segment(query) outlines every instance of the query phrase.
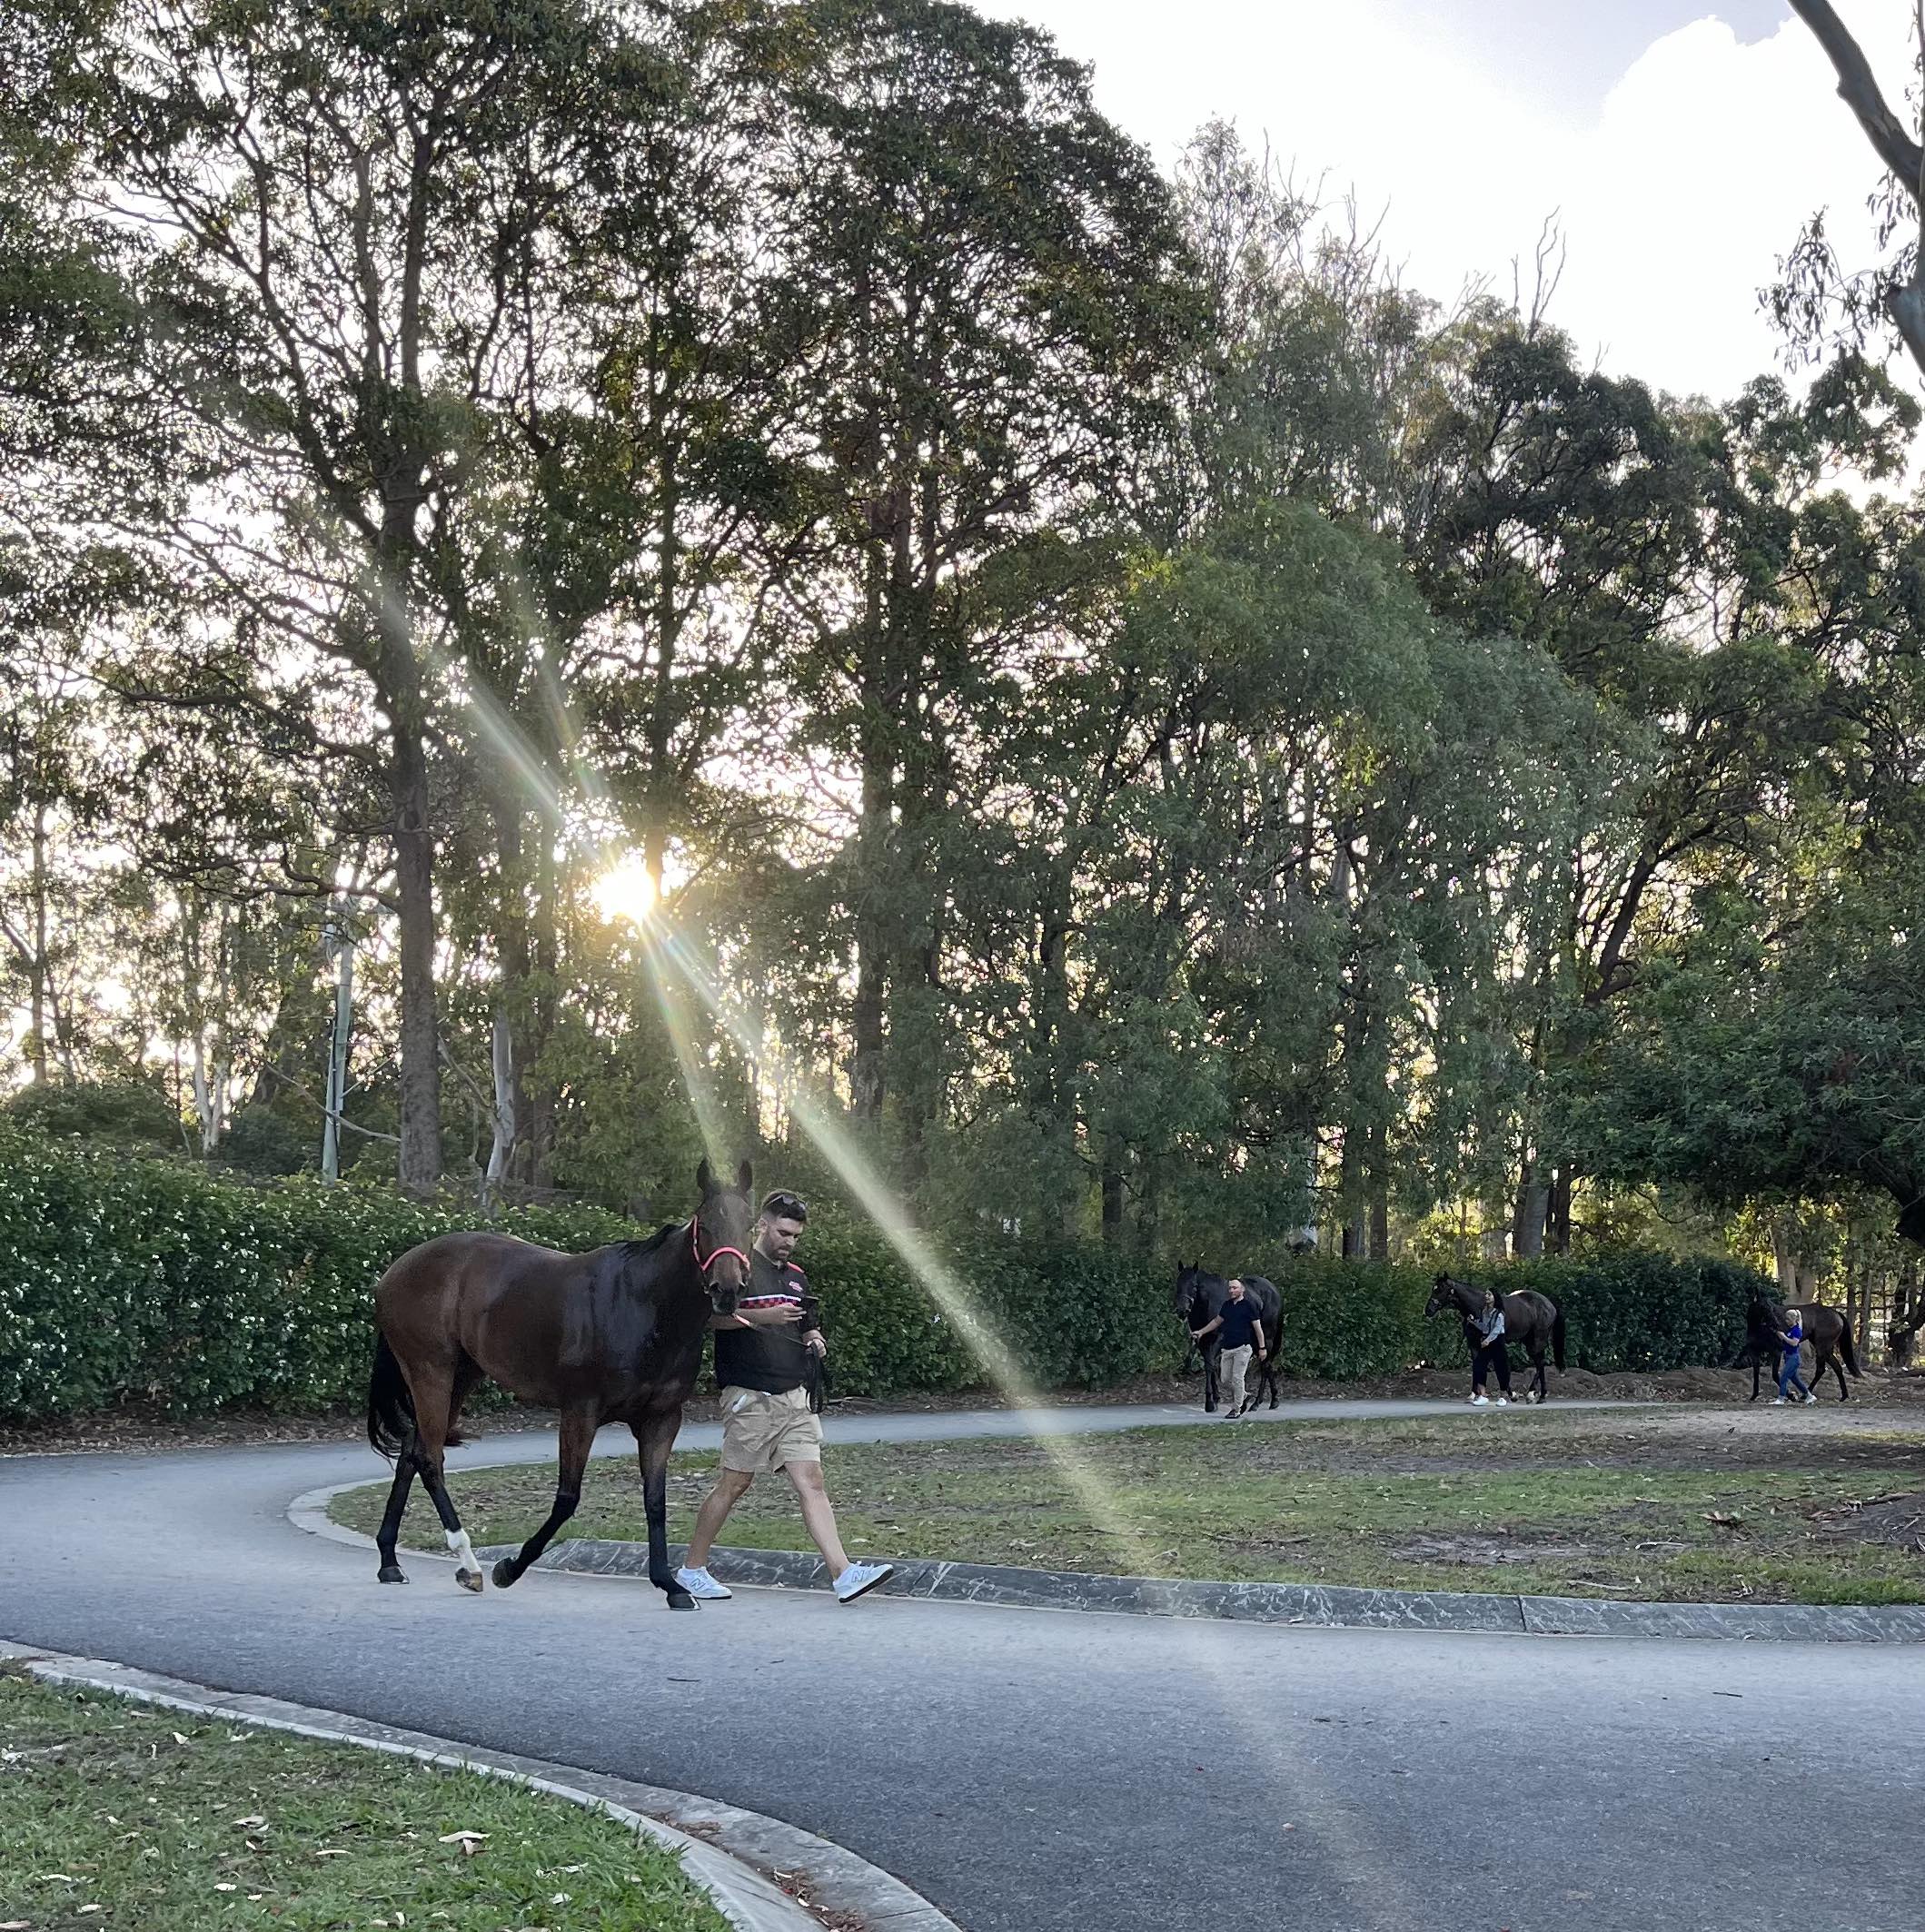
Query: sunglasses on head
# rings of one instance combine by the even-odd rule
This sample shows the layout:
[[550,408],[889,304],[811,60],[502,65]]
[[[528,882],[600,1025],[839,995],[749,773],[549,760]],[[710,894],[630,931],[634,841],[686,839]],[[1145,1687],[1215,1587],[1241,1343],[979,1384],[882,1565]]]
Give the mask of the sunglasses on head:
[[761,1212],[764,1215],[779,1218],[808,1219],[808,1212],[805,1204],[798,1195],[784,1192],[770,1194],[762,1204]]

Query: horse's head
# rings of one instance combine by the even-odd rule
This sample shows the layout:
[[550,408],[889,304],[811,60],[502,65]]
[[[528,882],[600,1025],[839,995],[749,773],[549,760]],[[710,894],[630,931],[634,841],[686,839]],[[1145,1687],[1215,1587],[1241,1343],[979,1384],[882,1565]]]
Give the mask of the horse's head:
[[1173,1301],[1175,1311],[1187,1322],[1190,1318],[1195,1303],[1204,1291],[1206,1274],[1199,1265],[1179,1261]]
[[732,1187],[715,1175],[705,1157],[696,1174],[701,1200],[692,1224],[696,1258],[716,1314],[733,1314],[749,1274],[749,1250],[756,1215],[749,1197],[753,1181],[752,1164],[742,1162]]
[[1426,1318],[1448,1309],[1464,1309],[1466,1304],[1463,1295],[1470,1293],[1445,1273],[1440,1273],[1434,1278],[1433,1290],[1427,1301],[1424,1312]]

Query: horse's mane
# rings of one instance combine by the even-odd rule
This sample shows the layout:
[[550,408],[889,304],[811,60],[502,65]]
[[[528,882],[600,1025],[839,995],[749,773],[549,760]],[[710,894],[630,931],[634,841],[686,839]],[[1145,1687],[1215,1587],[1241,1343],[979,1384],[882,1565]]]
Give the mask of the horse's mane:
[[622,1252],[624,1261],[639,1260],[653,1253],[663,1245],[677,1230],[680,1224],[671,1223],[664,1225],[653,1234],[644,1238],[628,1240],[613,1244]]

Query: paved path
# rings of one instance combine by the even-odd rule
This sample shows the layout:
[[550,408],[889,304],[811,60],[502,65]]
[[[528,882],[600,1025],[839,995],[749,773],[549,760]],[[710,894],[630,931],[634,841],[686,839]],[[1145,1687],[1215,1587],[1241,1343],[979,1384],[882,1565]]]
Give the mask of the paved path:
[[[1925,1789],[1925,1677],[1910,1650],[1462,1637],[1186,1622],[761,1593],[677,1617],[632,1583],[538,1574],[475,1600],[455,1590],[446,1564],[417,1557],[408,1590],[377,1588],[367,1553],[299,1533],[283,1515],[294,1493],[380,1470],[365,1450],[322,1446],[0,1460],[0,1635],[313,1704],[723,1798],[820,1832],[899,1874],[975,1932],[1202,1932],[1248,1923],[1325,1932],[1619,1932],[1682,1927],[1771,1932],[1916,1932],[1917,1832]],[[843,1441],[1019,1430],[1021,1417],[838,1417]],[[501,1436],[457,1455],[457,1464],[522,1460],[546,1452],[541,1441]],[[1069,1429],[1176,1419],[1163,1411],[1057,1411]],[[1769,1823],[1821,1820],[1821,1846]],[[1311,1403],[1298,1412],[1334,1416],[1362,1405]]]

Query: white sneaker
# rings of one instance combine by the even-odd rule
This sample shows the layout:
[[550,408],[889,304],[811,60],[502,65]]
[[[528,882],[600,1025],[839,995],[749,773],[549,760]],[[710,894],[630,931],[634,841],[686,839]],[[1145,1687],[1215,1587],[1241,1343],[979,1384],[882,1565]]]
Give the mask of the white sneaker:
[[675,1580],[692,1597],[700,1600],[718,1600],[729,1599],[733,1592],[713,1577],[707,1568],[681,1567],[675,1571]]
[[833,1580],[834,1592],[838,1600],[845,1603],[849,1602],[885,1581],[894,1571],[893,1564],[852,1562]]
[[1804,1402],[1810,1404],[1815,1404],[1818,1400],[1815,1392],[1810,1392],[1803,1399]]
[[1469,1400],[1471,1406],[1488,1406],[1488,1398],[1482,1392],[1473,1393]]
[[1780,1396],[1773,1399],[1772,1406],[1781,1406],[1786,1405],[1787,1400],[1784,1396]]
[[1501,1394],[1495,1400],[1494,1406],[1509,1406],[1510,1398]]

